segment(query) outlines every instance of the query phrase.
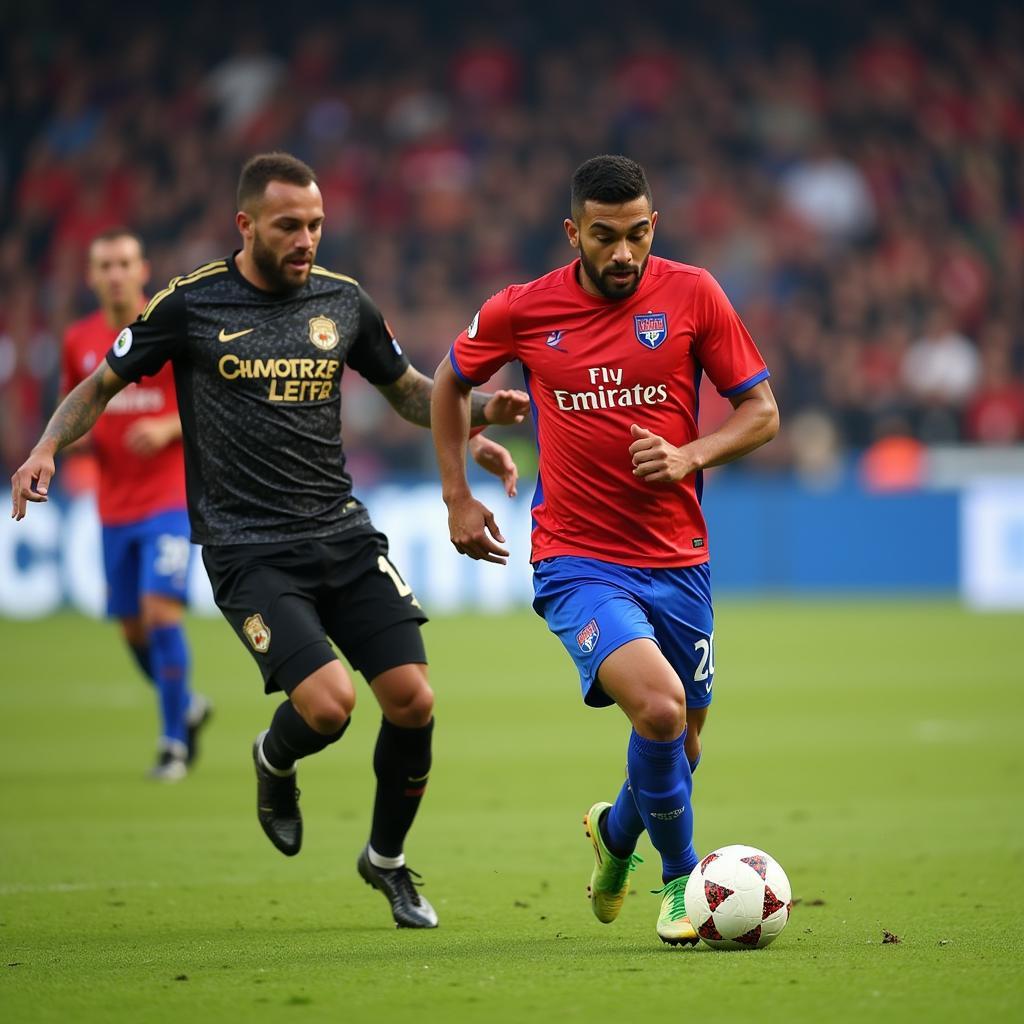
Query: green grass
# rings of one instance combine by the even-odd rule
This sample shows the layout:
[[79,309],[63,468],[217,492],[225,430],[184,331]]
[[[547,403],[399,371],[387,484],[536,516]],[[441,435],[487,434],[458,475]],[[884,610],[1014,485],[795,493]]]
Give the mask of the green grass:
[[[259,1022],[656,1020],[875,1021],[1004,1019],[1021,1010],[1024,826],[1021,821],[1023,649],[1020,617],[971,615],[948,602],[723,602],[718,614],[716,698],[696,787],[697,841],[701,850],[738,841],[764,847],[782,862],[801,901],[784,935],[766,951],[733,953],[665,948],[655,937],[657,860],[644,839],[635,893],[614,926],[599,926],[584,899],[591,858],[579,821],[592,800],[612,797],[621,779],[627,729],[619,712],[584,709],[569,660],[533,615],[437,619],[426,628],[438,705],[435,772],[408,850],[443,921],[436,933],[396,932],[381,896],[363,885],[353,867],[368,830],[376,707],[364,691],[345,741],[301,767],[306,847],[291,861],[274,852],[256,823],[248,744],[272,713],[247,654],[221,621],[191,622],[198,684],[216,700],[217,712],[196,774],[175,787],[147,783],[155,714],[151,694],[136,676],[111,627],[67,616],[36,623],[0,622],[0,945],[0,1017],[8,1024],[75,1021]],[[901,943],[882,945],[883,928],[900,935]]]

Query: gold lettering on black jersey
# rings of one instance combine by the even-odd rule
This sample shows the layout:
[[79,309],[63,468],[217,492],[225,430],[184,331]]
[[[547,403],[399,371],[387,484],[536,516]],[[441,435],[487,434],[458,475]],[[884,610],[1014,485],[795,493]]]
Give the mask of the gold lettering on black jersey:
[[269,380],[267,399],[276,402],[304,402],[323,401],[332,397],[334,393],[334,380],[340,366],[340,361],[336,359],[302,357],[280,358],[244,358],[228,352],[218,360],[218,369],[222,378],[228,381],[243,380]]
[[332,349],[338,344],[339,336],[336,324],[332,319],[322,315],[309,319],[309,337],[311,342],[321,350],[328,351]]

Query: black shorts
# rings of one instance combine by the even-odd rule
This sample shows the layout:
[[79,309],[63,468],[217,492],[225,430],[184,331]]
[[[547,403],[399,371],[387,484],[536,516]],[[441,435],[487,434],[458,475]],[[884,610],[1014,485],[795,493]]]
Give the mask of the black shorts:
[[326,637],[330,637],[356,670],[370,681],[382,672],[399,665],[427,662],[419,625],[428,621],[411,590],[388,560],[385,535],[371,530],[356,530],[324,539],[305,539],[281,543],[205,546],[202,553],[217,605],[259,665],[267,694],[278,689],[290,693],[302,680],[337,656]]

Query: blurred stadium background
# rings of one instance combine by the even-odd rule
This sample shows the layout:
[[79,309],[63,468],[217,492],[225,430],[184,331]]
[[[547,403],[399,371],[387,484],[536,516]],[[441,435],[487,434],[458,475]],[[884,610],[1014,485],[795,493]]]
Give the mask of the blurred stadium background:
[[[706,493],[719,589],[956,591],[978,604],[1024,604],[1024,82],[1024,13],[1013,3],[833,3],[825,16],[814,2],[646,4],[623,15],[620,3],[562,4],[340,3],[321,13],[260,1],[243,7],[153,2],[141,8],[106,2],[77,9],[46,1],[3,8],[0,164],[0,460],[8,473],[20,463],[55,403],[60,339],[66,324],[93,308],[83,280],[83,254],[96,232],[122,222],[142,232],[153,267],[153,286],[236,247],[232,191],[241,162],[254,151],[285,147],[312,163],[321,177],[328,217],[319,262],[357,276],[385,311],[415,363],[429,372],[484,298],[506,283],[528,279],[569,260],[561,228],[571,169],[594,152],[624,151],[647,166],[659,211],[658,254],[709,267],[722,282],[767,358],[784,420],[780,439],[737,467],[713,473]],[[446,608],[482,599],[498,608],[528,595],[524,507],[503,517],[516,526],[520,568],[497,583],[448,560],[440,509],[432,490],[403,491],[434,472],[429,437],[393,416],[364,381],[346,382],[345,438],[356,486],[396,543],[396,557],[430,602]],[[38,615],[65,603],[95,611],[101,599],[89,554],[88,471],[63,471],[63,502],[0,534],[0,615]],[[702,426],[712,426],[726,406],[712,391],[702,398]],[[525,477],[534,469],[531,443],[511,434]]]
[[[629,1020],[696,1011],[704,1019],[875,1021],[1013,1019],[1020,1010],[1021,857],[1020,616],[969,610],[1024,607],[1024,20],[1019,4],[699,0],[693,3],[371,2],[318,5],[0,1],[0,461],[8,474],[22,461],[54,405],[63,328],[94,307],[82,275],[88,240],[113,223],[138,229],[153,265],[153,286],[235,248],[233,191],[240,164],[254,151],[285,147],[317,167],[328,214],[319,262],[358,277],[386,313],[416,365],[429,372],[487,295],[569,261],[562,229],[572,168],[593,153],[622,151],[645,163],[661,215],[655,252],[711,268],[739,309],[770,364],[784,424],[778,440],[739,464],[709,473],[705,494],[718,607],[720,689],[699,786],[699,845],[754,841],[781,858],[802,901],[792,927],[764,957],[685,956],[655,947],[643,892],[613,932],[594,926],[583,900],[587,855],[576,816],[621,770],[622,719],[583,710],[564,653],[531,612],[527,548],[534,451],[528,430],[504,431],[525,477],[516,508],[488,493],[515,556],[505,571],[460,559],[451,551],[427,433],[403,424],[356,375],[345,381],[345,442],[357,488],[434,621],[427,632],[444,738],[411,854],[445,917],[437,935],[394,934],[352,869],[367,819],[374,717],[364,696],[346,743],[302,768],[309,842],[299,865],[275,856],[253,822],[249,744],[271,708],[258,697],[250,659],[219,621],[190,620],[197,682],[218,710],[196,777],[158,792],[142,776],[151,755],[153,705],[113,627],[87,621],[104,603],[89,465],[61,465],[58,496],[17,524],[0,517],[0,779],[6,807],[0,827],[0,1011],[8,1021],[350,1020],[417,1019],[562,1022],[604,1015]],[[705,391],[701,426],[711,428],[727,406]],[[195,611],[215,615],[197,563]],[[637,890],[654,880],[655,855],[647,851]]]

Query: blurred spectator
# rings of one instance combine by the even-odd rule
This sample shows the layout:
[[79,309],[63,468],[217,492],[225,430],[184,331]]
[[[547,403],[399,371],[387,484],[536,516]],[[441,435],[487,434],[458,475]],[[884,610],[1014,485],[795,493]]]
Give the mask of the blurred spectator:
[[877,427],[878,437],[865,451],[860,462],[860,480],[867,490],[877,492],[888,492],[912,490],[919,488],[924,483],[927,454],[927,448],[911,434],[909,423],[902,417],[894,416],[879,422]]
[[966,437],[970,440],[983,443],[1008,445],[1024,441],[1024,382],[1013,374],[1009,347],[999,344],[989,344],[983,349],[980,384],[965,412]]
[[220,115],[220,125],[229,134],[241,132],[271,98],[286,72],[282,59],[267,51],[261,33],[249,29],[240,37],[235,52],[211,71],[206,81],[206,90],[216,105]]
[[814,229],[833,240],[853,240],[866,236],[875,223],[874,202],[864,176],[859,167],[822,144],[815,147],[815,151],[787,171],[781,179],[781,192],[788,206]]
[[922,335],[910,345],[903,359],[902,372],[905,385],[909,392],[927,405],[957,408],[965,404],[978,384],[980,368],[978,354],[974,345],[955,329],[949,311],[937,307],[928,317]]

